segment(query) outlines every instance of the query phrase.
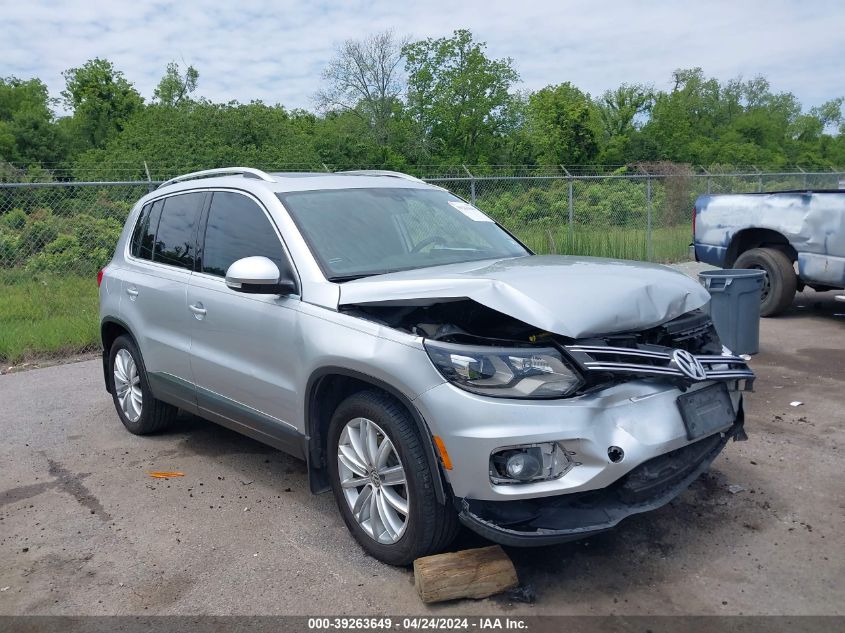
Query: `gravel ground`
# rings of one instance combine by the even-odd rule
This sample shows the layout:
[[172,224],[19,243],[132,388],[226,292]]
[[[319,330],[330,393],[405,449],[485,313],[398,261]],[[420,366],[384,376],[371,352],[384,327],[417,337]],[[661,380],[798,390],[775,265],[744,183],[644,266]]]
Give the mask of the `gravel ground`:
[[[417,599],[410,570],[387,567],[365,556],[348,534],[329,495],[309,496],[304,463],[214,425],[186,415],[170,433],[140,439],[124,431],[102,386],[101,364],[94,360],[0,376],[0,465],[0,614],[496,614],[845,614],[845,486],[842,475],[845,362],[845,306],[834,302],[833,293],[800,295],[787,316],[762,321],[762,350],[751,363],[758,374],[757,389],[747,400],[749,442],[730,444],[708,473],[668,507],[624,521],[616,530],[581,542],[530,550],[509,549],[522,581],[536,592],[535,604],[514,603],[503,597],[426,607]],[[149,478],[148,470],[181,470],[186,476],[166,480]],[[459,546],[483,545],[483,540],[463,533]]]

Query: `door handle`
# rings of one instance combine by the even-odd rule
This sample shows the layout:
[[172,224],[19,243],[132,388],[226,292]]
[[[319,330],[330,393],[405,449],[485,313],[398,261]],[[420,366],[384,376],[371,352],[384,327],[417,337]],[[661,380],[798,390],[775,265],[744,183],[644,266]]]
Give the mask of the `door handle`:
[[132,287],[128,287],[130,288],[126,288],[126,292],[133,301],[139,294],[139,292],[136,288]]
[[194,315],[198,319],[202,319],[206,315],[207,311],[203,306],[202,302],[199,302],[195,304],[189,304],[189,308]]

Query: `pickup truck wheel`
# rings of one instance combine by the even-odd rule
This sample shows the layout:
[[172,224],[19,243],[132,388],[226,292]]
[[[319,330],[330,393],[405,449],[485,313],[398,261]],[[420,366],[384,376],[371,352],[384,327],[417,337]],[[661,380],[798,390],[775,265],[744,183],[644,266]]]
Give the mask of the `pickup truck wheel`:
[[787,309],[791,304],[797,289],[797,278],[791,261],[782,251],[772,248],[755,248],[741,254],[734,263],[734,268],[765,270],[767,277],[761,295],[761,305],[760,314],[764,317],[773,316],[781,313]]
[[415,424],[403,406],[388,394],[375,390],[368,390],[351,395],[339,405],[331,420],[328,437],[329,473],[335,499],[347,527],[361,546],[376,559],[391,565],[408,565],[419,557],[438,552],[447,547],[457,532],[457,518],[451,503],[441,504],[437,502],[427,457]]
[[142,358],[132,339],[126,336],[120,336],[113,343],[109,352],[110,385],[114,404],[121,421],[129,432],[138,435],[144,435],[162,430],[174,420],[178,412],[178,408],[154,398],[150,390]]

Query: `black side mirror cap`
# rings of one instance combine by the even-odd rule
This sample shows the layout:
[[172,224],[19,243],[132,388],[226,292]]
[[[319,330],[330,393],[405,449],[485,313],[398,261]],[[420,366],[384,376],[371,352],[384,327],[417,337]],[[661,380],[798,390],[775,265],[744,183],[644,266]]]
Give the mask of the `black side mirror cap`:
[[286,296],[297,294],[298,291],[296,283],[290,279],[280,279],[278,283],[274,284],[243,284],[241,288],[237,289],[240,292],[247,294],[270,294]]

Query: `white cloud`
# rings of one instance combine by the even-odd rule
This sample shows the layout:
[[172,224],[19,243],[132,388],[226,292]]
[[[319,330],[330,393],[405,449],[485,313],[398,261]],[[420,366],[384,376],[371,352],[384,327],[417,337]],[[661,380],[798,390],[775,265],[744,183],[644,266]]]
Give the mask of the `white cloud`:
[[111,59],[148,99],[170,60],[189,62],[200,70],[199,94],[215,101],[258,99],[291,107],[308,107],[320,81],[320,71],[331,56],[335,43],[389,27],[416,38],[448,35],[456,28],[470,28],[478,39],[487,42],[491,56],[512,58],[522,78],[521,88],[534,89],[568,80],[594,95],[623,82],[644,82],[668,89],[673,68],[702,66],[706,74],[720,79],[765,74],[776,90],[794,92],[807,107],[845,93],[845,39],[840,35],[845,6],[840,2],[800,2],[794,1],[689,3],[653,0],[637,2],[432,0],[412,3],[384,0],[341,2],[303,2],[264,0],[229,2],[171,1],[33,0],[27,3],[5,3],[0,31],[0,75],[38,76],[57,97],[64,85],[61,72],[96,56]]

